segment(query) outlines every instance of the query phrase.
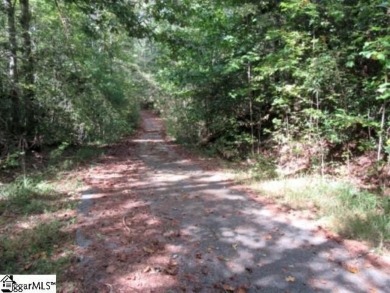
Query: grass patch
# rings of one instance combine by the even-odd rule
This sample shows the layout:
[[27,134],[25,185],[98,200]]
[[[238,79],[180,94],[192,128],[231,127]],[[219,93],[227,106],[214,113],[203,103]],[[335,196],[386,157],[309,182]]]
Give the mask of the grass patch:
[[18,215],[29,215],[53,213],[60,210],[67,209],[74,209],[77,204],[74,200],[69,200],[69,195],[61,193],[55,189],[55,186],[51,183],[43,179],[33,178],[19,178],[11,183],[0,187],[0,215],[12,214],[13,216]]
[[49,183],[35,179],[27,178],[18,178],[17,180],[0,188],[0,215],[10,210],[14,214],[39,214],[49,210],[51,205],[48,203],[56,198],[55,191]]
[[17,169],[12,169],[12,174],[8,173],[2,176],[3,180],[0,187],[0,273],[25,274],[56,274],[60,283],[66,281],[65,271],[70,265],[70,260],[73,256],[73,252],[76,209],[78,205],[78,199],[76,189],[81,185],[74,170],[81,166],[89,164],[103,153],[104,149],[98,146],[74,147],[64,144],[49,152],[46,152],[39,167],[37,161],[28,162],[29,156],[26,157],[26,166],[31,166],[24,175]]
[[60,218],[57,213],[66,213],[70,215],[77,205],[77,200],[66,194],[58,192],[54,183],[50,183],[42,178],[21,178],[0,187],[0,273],[17,274],[57,274],[60,278],[62,270],[69,264],[71,253],[69,248],[68,253],[63,250],[72,245],[73,233],[65,232],[66,228],[72,223],[75,217]]
[[47,274],[60,273],[64,265],[67,264],[70,252],[66,253],[60,252],[60,248],[66,240],[67,236],[61,229],[64,224],[56,220],[48,223],[41,223],[31,229],[26,229],[15,235],[9,235],[0,237],[0,256],[1,254],[0,270],[2,273],[37,274]]
[[89,145],[78,147],[69,146],[69,145],[65,143],[54,149],[50,153],[49,158],[49,167],[46,169],[51,173],[55,173],[59,171],[66,171],[71,170],[96,159],[100,157],[104,152],[104,148],[98,145]]
[[238,176],[238,180],[243,179],[248,183],[263,196],[274,199],[279,203],[286,204],[295,209],[308,209],[315,210],[320,220],[330,229],[348,238],[367,241],[374,246],[381,248],[390,244],[390,199],[362,190],[360,190],[348,183],[340,181],[309,176],[297,178],[266,180],[254,180],[246,174],[243,176]]

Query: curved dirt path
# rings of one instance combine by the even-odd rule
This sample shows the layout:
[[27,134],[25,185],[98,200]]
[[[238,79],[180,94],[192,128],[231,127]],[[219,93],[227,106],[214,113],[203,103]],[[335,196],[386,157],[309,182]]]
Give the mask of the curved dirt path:
[[316,292],[389,292],[390,284],[389,267],[378,262],[363,249],[348,249],[339,240],[319,231],[315,223],[298,217],[291,212],[277,212],[272,208],[255,200],[249,195],[233,186],[224,174],[202,169],[201,165],[176,151],[176,146],[165,141],[161,120],[150,113],[143,112],[143,128],[136,137],[112,147],[106,156],[95,166],[90,169],[84,180],[89,187],[84,192],[78,221],[82,227],[76,232],[80,255],[75,265],[74,274],[83,286],[85,292]]

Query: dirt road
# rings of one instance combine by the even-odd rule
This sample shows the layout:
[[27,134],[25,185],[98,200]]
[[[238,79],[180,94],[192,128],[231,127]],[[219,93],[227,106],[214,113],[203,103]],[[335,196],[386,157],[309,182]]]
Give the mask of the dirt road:
[[176,146],[165,141],[161,121],[150,113],[143,112],[143,128],[136,137],[111,148],[107,155],[83,177],[88,188],[83,192],[79,218],[80,227],[77,233],[79,256],[75,271],[86,292],[320,292],[389,292],[390,284],[389,267],[381,265],[378,259],[361,249],[348,249],[338,240],[319,232],[319,227],[313,222],[301,218],[293,212],[278,212],[235,187],[223,173],[203,169],[201,164],[176,151]]

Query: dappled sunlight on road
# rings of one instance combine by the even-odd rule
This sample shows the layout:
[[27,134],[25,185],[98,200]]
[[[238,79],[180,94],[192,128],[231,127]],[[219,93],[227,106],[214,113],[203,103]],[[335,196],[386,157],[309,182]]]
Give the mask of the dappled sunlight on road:
[[[133,156],[113,156],[107,161],[93,168],[87,179],[89,190],[85,192],[80,210],[80,234],[85,239],[79,240],[81,259],[79,273],[85,273],[84,284],[100,290],[119,292],[220,292],[242,290],[236,292],[330,292],[336,288],[341,292],[385,292],[390,286],[390,281],[386,271],[369,264],[363,255],[352,254],[341,244],[320,233],[315,222],[299,217],[293,212],[284,212],[261,203],[235,186],[228,177],[216,172],[203,170],[198,164],[180,156],[163,140],[161,123],[149,113],[143,113],[143,131],[127,145]],[[88,241],[88,245],[83,245],[83,241]]]

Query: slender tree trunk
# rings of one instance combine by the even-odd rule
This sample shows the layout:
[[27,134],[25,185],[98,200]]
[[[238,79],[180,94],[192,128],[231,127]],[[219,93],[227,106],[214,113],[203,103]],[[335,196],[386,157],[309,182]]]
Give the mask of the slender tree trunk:
[[261,109],[260,108],[259,115],[257,129],[257,154],[260,154],[261,139],[262,125]]
[[21,69],[24,75],[24,85],[23,98],[25,114],[23,123],[26,131],[29,136],[33,135],[33,131],[35,127],[33,103],[34,95],[34,59],[32,53],[32,43],[30,31],[31,15],[29,3],[29,0],[20,0],[20,5],[21,11],[20,22],[22,30],[23,45],[22,47],[23,57],[23,61]]
[[[385,129],[386,113],[386,100],[383,101],[382,109],[381,122],[379,136],[378,141],[377,160],[377,161],[381,161],[383,142],[383,137],[385,133]],[[387,74],[384,79],[385,83],[388,83],[388,79]]]
[[71,58],[73,62],[73,66],[76,73],[78,71],[77,68],[75,57],[75,53],[73,48],[71,44],[69,39],[70,37],[70,32],[67,20],[63,13],[58,0],[54,0],[61,23],[63,27],[65,37],[66,45],[67,45],[70,57]]
[[11,101],[12,108],[11,111],[11,122],[12,120],[11,131],[16,135],[20,135],[20,106],[18,85],[19,81],[18,74],[18,67],[17,44],[16,36],[15,13],[15,6],[12,0],[5,0],[3,1],[7,16],[8,47],[9,48],[8,57],[8,75],[10,82],[10,88],[9,92],[8,97]]
[[[372,137],[371,132],[371,128],[372,127],[368,126],[368,136],[370,141]],[[368,112],[367,116],[369,121],[371,120],[370,108],[369,110],[368,108]]]
[[377,157],[377,161],[380,161],[382,157],[382,153],[383,141],[384,131],[386,116],[386,103],[384,100],[382,107],[381,112],[382,110],[381,121],[380,130],[379,134],[378,143]]
[[249,90],[249,103],[250,119],[251,139],[251,153],[253,157],[255,152],[254,150],[255,146],[254,143],[255,138],[254,131],[253,110],[253,94],[251,86],[252,78],[252,71],[251,64],[252,63],[248,62],[247,69],[247,74]]

